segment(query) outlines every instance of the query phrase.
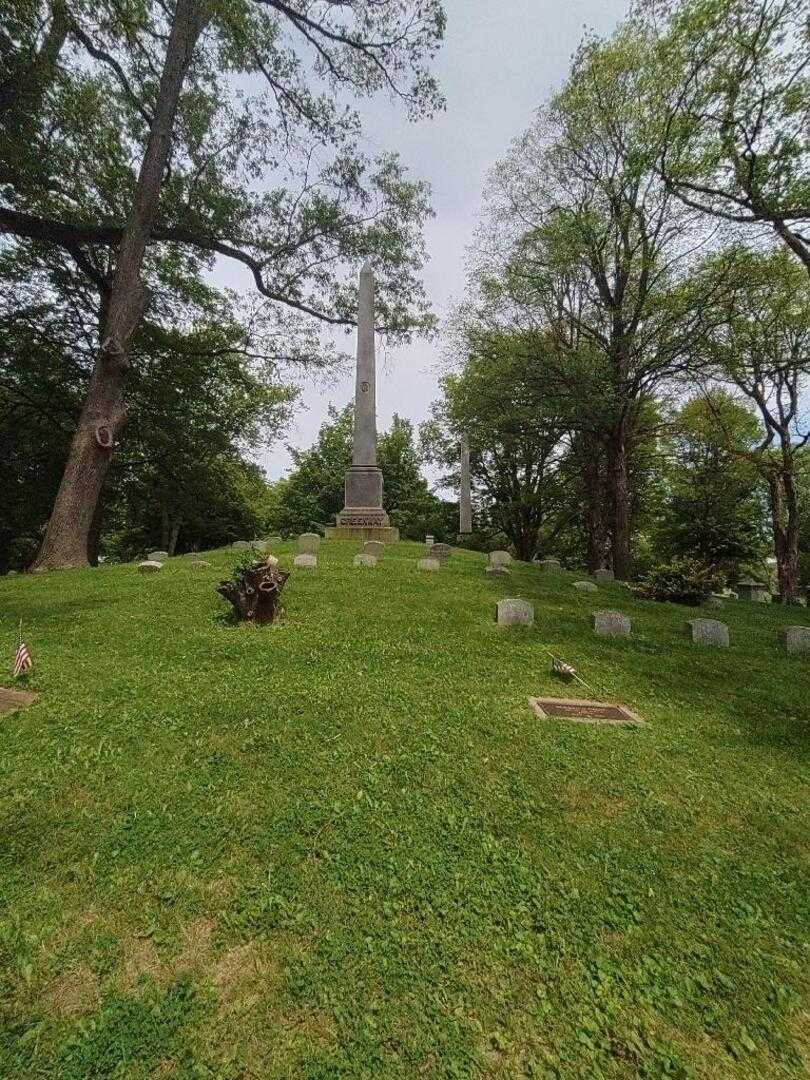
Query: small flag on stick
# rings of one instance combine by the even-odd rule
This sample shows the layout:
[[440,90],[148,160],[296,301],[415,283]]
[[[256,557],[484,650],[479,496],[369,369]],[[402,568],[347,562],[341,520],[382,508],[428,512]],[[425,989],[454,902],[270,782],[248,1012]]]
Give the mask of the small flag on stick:
[[20,623],[19,645],[16,651],[13,672],[13,678],[17,678],[31,669],[33,665],[32,659],[28,648],[22,639],[22,623]]

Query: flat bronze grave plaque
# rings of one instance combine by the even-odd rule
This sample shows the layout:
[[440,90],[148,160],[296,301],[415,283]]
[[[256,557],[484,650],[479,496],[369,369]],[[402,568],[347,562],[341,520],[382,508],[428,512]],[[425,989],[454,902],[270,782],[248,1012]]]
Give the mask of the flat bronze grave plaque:
[[574,722],[613,725],[645,726],[645,720],[625,706],[581,699],[531,698],[530,703],[536,715],[544,719],[563,718]]
[[38,698],[34,692],[15,690],[0,687],[0,715],[12,712],[30,705]]

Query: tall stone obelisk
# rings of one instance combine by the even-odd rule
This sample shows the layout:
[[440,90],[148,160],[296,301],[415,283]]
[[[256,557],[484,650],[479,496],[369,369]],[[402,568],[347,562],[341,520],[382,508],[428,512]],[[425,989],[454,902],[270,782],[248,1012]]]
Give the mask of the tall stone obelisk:
[[464,536],[472,533],[471,477],[470,470],[470,455],[468,438],[465,433],[461,439],[461,469],[459,507],[459,535]]
[[345,507],[337,517],[337,526],[326,534],[338,538],[377,539],[390,542],[399,539],[398,530],[390,527],[388,516],[382,507],[383,475],[377,464],[375,320],[375,281],[371,265],[367,262],[361,269],[359,287],[358,330],[352,465],[345,474]]

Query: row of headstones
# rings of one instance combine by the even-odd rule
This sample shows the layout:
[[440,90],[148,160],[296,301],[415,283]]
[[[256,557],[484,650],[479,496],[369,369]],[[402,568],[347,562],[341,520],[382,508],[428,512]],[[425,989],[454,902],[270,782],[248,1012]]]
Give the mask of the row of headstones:
[[[695,644],[725,648],[730,646],[729,627],[718,620],[697,618],[686,621],[684,631]],[[621,612],[614,610],[601,610],[592,613],[592,628],[598,636],[614,638],[630,638],[632,630],[630,619]],[[534,621],[534,609],[531,603],[522,599],[506,599],[496,603],[496,621],[503,626],[531,626]],[[786,626],[779,629],[777,635],[779,643],[789,652],[810,652],[810,626]]]
[[[146,559],[138,564],[138,572],[146,574],[159,572],[162,569],[165,562],[169,557],[169,552],[158,550],[147,554]],[[191,568],[196,570],[208,568],[211,564],[200,558],[198,554],[194,552],[190,552],[182,557],[188,560],[188,564]]]

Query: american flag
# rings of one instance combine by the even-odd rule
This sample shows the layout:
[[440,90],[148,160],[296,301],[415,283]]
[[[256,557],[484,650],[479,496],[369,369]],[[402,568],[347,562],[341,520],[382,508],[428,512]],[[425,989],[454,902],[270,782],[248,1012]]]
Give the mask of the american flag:
[[13,675],[15,679],[32,668],[32,659],[28,649],[24,642],[20,641],[15,656]]

